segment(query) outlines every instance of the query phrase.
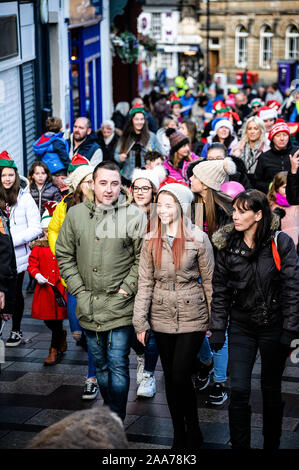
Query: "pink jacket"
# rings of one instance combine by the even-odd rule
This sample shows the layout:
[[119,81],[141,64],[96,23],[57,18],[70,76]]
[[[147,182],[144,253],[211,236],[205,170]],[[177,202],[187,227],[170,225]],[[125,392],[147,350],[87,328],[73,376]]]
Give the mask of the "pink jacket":
[[299,205],[292,205],[288,207],[275,204],[271,206],[272,212],[275,208],[279,208],[284,210],[286,214],[281,220],[281,230],[286,233],[292,238],[297,248],[299,236]]
[[[171,164],[169,161],[169,155],[166,160],[165,160],[163,164],[165,169],[169,172],[169,175],[179,181],[181,181],[188,182],[187,173],[187,169],[190,163],[190,161],[186,160],[184,160],[183,165],[181,169],[175,169]],[[193,161],[199,159],[200,157],[191,152],[190,155]]]

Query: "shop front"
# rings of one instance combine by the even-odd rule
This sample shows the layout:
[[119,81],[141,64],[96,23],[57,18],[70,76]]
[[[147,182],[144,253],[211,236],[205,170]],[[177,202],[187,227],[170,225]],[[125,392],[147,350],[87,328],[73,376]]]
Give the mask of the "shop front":
[[70,92],[71,112],[71,128],[76,119],[81,115],[90,119],[93,130],[99,129],[102,119],[102,114],[101,97],[102,99],[101,68],[100,29],[100,20],[96,19],[79,25],[74,24],[69,26],[70,58],[70,84],[71,88]]

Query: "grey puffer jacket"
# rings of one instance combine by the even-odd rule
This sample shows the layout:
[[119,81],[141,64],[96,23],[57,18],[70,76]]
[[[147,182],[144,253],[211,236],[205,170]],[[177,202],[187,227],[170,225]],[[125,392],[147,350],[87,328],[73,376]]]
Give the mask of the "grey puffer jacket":
[[48,201],[53,201],[60,202],[62,198],[62,196],[59,190],[52,182],[48,181],[47,181],[41,190],[39,190],[34,181],[30,191],[33,198],[39,210],[41,217],[43,213],[45,209],[46,208],[42,205]]
[[148,257],[148,249],[151,233],[146,235],[141,252],[138,276],[138,291],[135,298],[133,324],[137,334],[150,328],[154,331],[169,333],[183,333],[197,331],[207,331],[209,324],[209,316],[212,291],[212,279],[214,264],[214,257],[212,247],[207,235],[193,224],[186,235],[185,250],[180,269],[175,269],[171,247],[167,239],[162,240],[162,255],[161,268],[154,267],[153,254]]

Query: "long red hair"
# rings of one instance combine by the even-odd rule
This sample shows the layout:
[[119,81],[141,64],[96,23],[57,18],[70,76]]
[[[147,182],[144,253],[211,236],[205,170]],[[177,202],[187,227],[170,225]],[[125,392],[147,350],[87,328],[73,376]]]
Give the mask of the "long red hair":
[[[155,267],[161,268],[162,256],[162,241],[163,237],[161,221],[157,214],[156,210],[155,210],[149,220],[147,230],[148,232],[153,231],[153,236],[149,239],[148,250],[148,255],[149,259],[153,253],[153,259]],[[181,210],[180,219],[180,228],[179,232],[175,238],[172,245],[172,252],[175,268],[179,269],[181,265],[184,253],[185,247],[185,239],[186,241],[185,232],[182,212]],[[179,204],[175,197],[171,193],[167,193],[172,196],[176,203]],[[156,201],[158,201],[158,197]]]

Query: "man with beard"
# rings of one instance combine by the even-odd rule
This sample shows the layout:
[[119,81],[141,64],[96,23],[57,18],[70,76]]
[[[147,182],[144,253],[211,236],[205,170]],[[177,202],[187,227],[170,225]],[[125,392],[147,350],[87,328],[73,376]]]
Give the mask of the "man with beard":
[[95,167],[98,164],[103,160],[103,156],[102,151],[97,141],[97,136],[95,132],[91,129],[91,123],[89,119],[85,117],[78,117],[74,123],[73,129],[73,133],[70,138],[70,144],[69,146],[70,150],[69,155],[71,160],[75,154],[79,154],[85,157],[89,160],[91,165]]

